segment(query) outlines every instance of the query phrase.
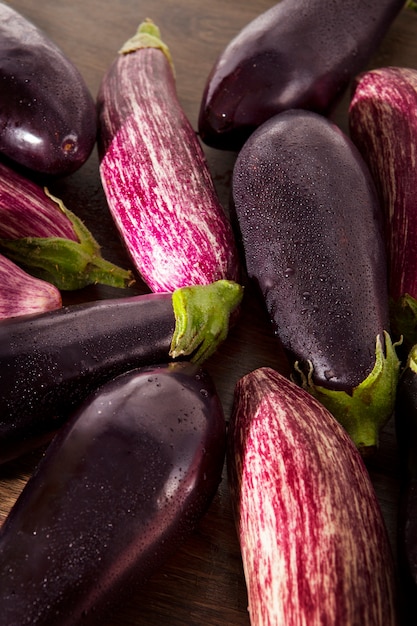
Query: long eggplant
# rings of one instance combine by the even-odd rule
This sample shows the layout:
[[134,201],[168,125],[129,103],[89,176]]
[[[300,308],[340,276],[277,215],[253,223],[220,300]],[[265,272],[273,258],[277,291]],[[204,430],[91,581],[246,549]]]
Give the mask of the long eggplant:
[[58,309],[62,306],[62,299],[60,291],[53,285],[47,282],[34,277],[28,274],[9,259],[0,254],[0,320],[16,317],[18,316],[45,312]]
[[90,231],[78,216],[67,208],[61,199],[55,197],[46,189],[4,163],[0,163],[0,250],[9,258],[33,275],[51,283],[61,290],[75,290],[91,284],[104,284],[122,288],[126,287],[134,282],[133,273],[118,266],[103,258],[99,245]]
[[199,119],[199,133],[204,143],[220,149],[239,150],[245,140],[260,124],[281,111],[293,108],[309,109],[325,115],[330,113],[345,91],[350,81],[368,62],[396,17],[405,4],[405,0],[337,0],[329,3],[318,0],[282,0],[249,23],[237,34],[220,54],[213,66],[206,82],[201,101]]
[[75,407],[92,391],[104,382],[126,370],[142,365],[159,363],[186,356],[201,364],[227,336],[230,313],[240,304],[243,289],[235,282],[219,281],[210,285],[181,288],[172,294],[151,294],[72,305],[48,313],[5,320],[0,323],[0,463],[4,463],[49,440]]
[[2,87],[0,99],[0,153],[22,166],[42,175],[60,176],[69,174],[80,168],[90,155],[96,140],[97,126],[94,100],[79,70],[54,42],[36,26],[8,5],[0,2],[0,76]]
[[417,184],[416,168],[412,165],[417,157],[417,69],[398,67],[382,67],[365,72],[356,77],[349,107],[349,128],[351,136],[369,167],[377,186],[385,216],[385,235],[388,251],[389,275],[389,294],[391,301],[391,327],[397,337],[403,336],[403,352],[406,356],[417,340],[417,200],[414,190]]
[[0,534],[0,602],[2,623],[11,626],[35,625],[40,626],[78,626],[82,624],[102,624],[110,606],[133,593],[189,536],[208,507],[220,483],[225,452],[226,428],[221,404],[212,380],[202,368],[185,362],[133,370],[113,379],[90,396],[55,438],[5,521]]
[[398,559],[402,585],[404,590],[404,600],[408,608],[408,613],[413,615],[414,620],[406,623],[415,624],[417,619],[417,346],[414,346],[411,350],[398,384],[395,411],[395,421],[400,469],[400,479],[401,483],[397,524],[398,544]]
[[261,368],[251,372],[238,381],[228,435],[227,467],[237,530],[240,543],[248,593],[251,626],[396,626],[397,593],[392,554],[382,513],[369,475],[358,451],[344,430],[322,404],[305,391],[270,368]]
[[161,39],[158,27],[149,20],[140,25],[136,34],[125,43],[117,57],[104,76],[98,94],[100,174],[111,213],[124,243],[138,272],[152,291],[171,291],[185,285],[210,283],[220,279],[239,280],[239,262],[232,230],[227,216],[219,200],[199,141],[179,102],[170,53]]
[[294,367],[294,375],[299,382],[320,398],[342,423],[365,454],[374,450],[378,442],[378,431],[392,414],[399,368],[399,361],[389,335],[386,254],[382,231],[382,212],[370,173],[359,152],[345,134],[329,120],[313,112],[294,110],[281,113],[266,122],[251,135],[238,155],[233,174],[233,203],[249,276],[258,287],[276,332]]

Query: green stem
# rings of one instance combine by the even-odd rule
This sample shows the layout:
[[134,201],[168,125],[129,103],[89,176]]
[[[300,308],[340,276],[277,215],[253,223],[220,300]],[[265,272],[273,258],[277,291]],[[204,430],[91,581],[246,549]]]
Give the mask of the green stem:
[[99,283],[115,287],[125,288],[134,282],[132,273],[104,259],[101,254],[99,245],[89,230],[77,216],[65,207],[61,200],[53,196],[45,189],[48,196],[56,202],[57,206],[71,222],[77,241],[58,237],[30,237],[15,239],[0,239],[0,248],[5,255],[33,275],[54,284],[59,290],[75,290],[92,284]]
[[149,48],[153,48],[161,50],[168,60],[174,73],[174,67],[172,57],[168,46],[162,41],[159,28],[152,20],[148,19],[140,24],[135,34],[127,40],[119,51],[119,54],[128,54],[141,49]]
[[243,287],[232,281],[220,280],[208,285],[198,285],[177,289],[172,296],[172,300],[176,322],[175,328],[171,345],[170,356],[174,358],[192,355],[191,360],[197,363],[201,363],[214,353],[219,345],[227,336],[229,329],[230,316],[238,307],[243,297]]
[[409,351],[417,342],[417,300],[409,294],[405,294],[396,301],[391,301],[390,306],[391,326],[395,337],[403,339],[403,346],[402,351],[405,356],[407,356]]
[[364,457],[369,456],[377,448],[380,430],[393,414],[400,369],[400,362],[395,349],[397,344],[393,344],[389,335],[385,331],[385,355],[380,335],[376,339],[375,362],[374,368],[367,378],[356,387],[351,394],[341,391],[331,390],[314,384],[312,380],[312,368],[307,376],[297,369],[301,377],[302,386],[323,403],[346,430]]

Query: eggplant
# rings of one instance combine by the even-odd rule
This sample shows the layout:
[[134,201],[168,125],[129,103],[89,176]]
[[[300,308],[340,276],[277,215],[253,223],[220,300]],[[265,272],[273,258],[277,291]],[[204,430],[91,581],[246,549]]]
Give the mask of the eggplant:
[[417,246],[417,200],[413,191],[417,183],[416,171],[410,164],[415,161],[417,148],[417,69],[391,66],[373,69],[362,73],[355,79],[348,111],[350,136],[359,149],[375,180],[384,212],[386,243],[388,250],[389,280],[389,295],[391,302],[391,328],[397,339],[403,335],[402,352],[406,359],[409,351],[417,341],[417,257],[415,253]]
[[395,423],[400,471],[400,491],[397,521],[397,540],[399,568],[404,595],[404,600],[408,607],[408,613],[414,614],[414,621],[409,622],[414,624],[417,618],[417,345],[410,350],[409,355],[398,384],[395,411]]
[[255,128],[280,111],[296,108],[308,109],[324,115],[330,115],[352,79],[367,64],[394,20],[405,4],[405,0],[336,0],[330,3],[319,0],[282,0],[244,26],[219,55],[207,78],[201,100],[198,124],[200,137],[208,145],[219,149],[239,150]]
[[40,313],[61,308],[62,304],[62,299],[60,291],[53,285],[45,281],[35,278],[24,271],[18,266],[7,258],[0,254],[0,320],[7,319],[19,316]]
[[89,393],[111,378],[134,367],[165,362],[169,360],[188,357],[199,364],[210,356],[227,336],[230,314],[241,303],[242,289],[237,283],[219,281],[210,285],[181,288],[172,294],[150,294],[69,305],[55,311],[31,316],[22,316],[0,322],[0,463],[16,458],[48,441],[68,418],[69,414]]
[[201,145],[178,100],[171,55],[161,38],[158,27],[149,19],[139,25],[136,34],[126,42],[102,79],[97,99],[99,122],[98,142],[100,158],[100,174],[110,211],[121,237],[136,269],[153,292],[170,291],[186,285],[206,284],[222,279],[239,281],[240,266],[232,229],[227,215],[218,198]]
[[397,592],[392,553],[385,524],[373,485],[359,452],[345,431],[326,408],[307,392],[271,368],[259,368],[242,377],[236,384],[233,409],[228,431],[227,466],[234,516],[241,549],[248,596],[251,626],[295,625],[322,626],[395,626],[397,622]]
[[0,532],[0,601],[3,622],[9,626],[28,624],[66,626],[84,624],[102,624],[109,608],[136,591],[193,532],[216,492],[221,479],[226,440],[226,425],[221,404],[213,383],[207,372],[197,365],[185,362],[137,369],[124,373],[102,386],[84,402],[54,439],[8,516]]
[[247,141],[237,157],[233,172],[232,191],[235,217],[249,277],[257,288],[272,322],[273,328],[292,364],[294,377],[321,400],[342,423],[364,454],[373,452],[378,444],[378,431],[392,415],[400,362],[390,338],[386,251],[383,236],[382,211],[370,172],[356,147],[342,131],[325,117],[311,111],[293,110],[278,114],[258,128]]
[[397,626],[397,594],[393,557],[383,516],[370,478],[359,452],[346,432],[325,407],[303,389],[272,369],[263,367],[253,371],[241,378],[236,385],[233,409],[228,431],[227,466],[233,509],[241,549],[248,595],[251,626],[295,625],[322,626],[358,625],[363,626]]
[[92,284],[104,284],[120,288],[131,286],[134,282],[133,273],[118,266],[103,258],[99,245],[90,231],[77,215],[68,209],[61,200],[50,193],[47,187],[43,187],[7,165],[0,162],[0,249],[6,256],[31,274],[54,285],[61,290],[76,290]]
[[94,100],[80,72],[72,62],[46,34],[22,15],[1,1],[0,6],[0,75],[2,86],[0,101],[0,154],[32,172],[49,176],[65,176],[79,169],[89,157],[96,142],[97,126]]

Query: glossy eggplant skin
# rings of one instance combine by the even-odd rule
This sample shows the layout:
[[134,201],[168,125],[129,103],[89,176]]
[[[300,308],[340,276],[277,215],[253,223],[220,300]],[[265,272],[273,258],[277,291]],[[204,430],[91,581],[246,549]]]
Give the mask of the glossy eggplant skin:
[[42,175],[63,176],[76,171],[88,158],[95,144],[97,125],[94,100],[80,72],[56,44],[49,39],[47,35],[23,16],[4,3],[0,3],[0,76],[2,87],[0,99],[0,154],[28,169]]
[[199,134],[206,144],[219,149],[239,150],[245,140],[260,124],[281,111],[293,108],[304,108],[328,115],[343,94],[350,81],[366,64],[404,4],[404,0],[335,0],[329,3],[318,0],[282,0],[249,23],[235,36],[218,57],[207,79],[201,101],[199,117]]
[[226,426],[221,404],[211,379],[201,367],[185,362],[131,370],[114,379],[90,396],[56,437],[4,523],[0,536],[0,602],[3,622],[9,626],[37,625],[62,626],[103,623],[103,611],[141,585],[192,532],[209,505],[220,483],[225,452]]
[[397,439],[401,481],[397,528],[398,538],[398,557],[405,598],[409,605],[409,611],[413,613],[415,619],[409,623],[415,623],[417,616],[417,359],[417,347],[415,346],[410,351],[409,358],[400,378],[397,390],[395,413],[395,423]]
[[320,400],[344,426],[364,455],[369,456],[377,448],[379,430],[392,415],[399,369],[399,360],[389,334],[389,310],[386,251],[384,243],[382,211],[370,173],[358,150],[344,133],[324,116],[309,111],[291,110],[279,114],[268,120],[252,134],[239,153],[234,166],[232,186],[233,210],[249,278],[259,290],[275,332],[292,364],[294,378]]
[[16,457],[50,439],[55,430],[66,420],[73,409],[92,391],[107,380],[133,367],[168,361],[171,340],[175,325],[171,294],[150,294],[67,306],[43,315],[25,316],[0,322],[0,387],[3,391],[0,395],[0,464]]
[[233,201],[249,275],[259,287],[276,330],[292,361],[313,361],[314,368],[313,377],[317,384],[351,391],[370,371],[374,362],[376,336],[389,328],[386,264],[386,257],[382,234],[382,214],[370,174],[357,150],[346,135],[324,117],[308,111],[294,110],[279,114],[262,125],[246,143],[237,158],[233,174]]

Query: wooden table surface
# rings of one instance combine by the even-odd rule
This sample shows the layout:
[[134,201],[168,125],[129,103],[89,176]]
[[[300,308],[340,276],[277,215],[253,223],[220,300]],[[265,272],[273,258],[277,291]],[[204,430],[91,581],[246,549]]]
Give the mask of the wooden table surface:
[[[31,0],[11,0],[10,4],[43,29],[67,54],[79,68],[94,96],[103,75],[119,48],[144,18],[150,17],[159,25],[163,37],[171,50],[176,68],[177,88],[180,100],[195,129],[202,90],[208,73],[217,55],[240,28],[256,15],[274,4],[273,0],[125,0],[44,0],[36,3]],[[194,626],[248,626],[247,601],[239,549],[232,517],[226,475],[217,495],[198,529],[179,551],[149,582],[144,589],[110,616],[103,626]],[[216,383],[227,417],[230,413],[235,382],[244,374],[259,366],[269,365],[284,373],[288,372],[283,352],[273,335],[261,304],[247,288],[242,317],[220,350],[205,364]],[[85,221],[97,238],[107,259],[128,267],[129,261],[111,221],[99,179],[97,156],[94,152],[88,162],[75,174],[50,186],[51,190]],[[392,544],[395,551],[396,513],[399,482],[394,431],[391,422],[382,433],[380,448],[369,469],[386,521]],[[406,9],[397,19],[369,66],[396,65],[417,66],[417,14]],[[42,451],[38,451],[0,468],[0,522],[4,519],[38,460]],[[222,203],[227,209],[234,154],[205,148],[209,165]],[[65,295],[65,303],[120,296],[120,290],[102,287],[94,287]],[[333,117],[345,131],[347,100],[345,96]],[[147,288],[139,280],[128,294],[147,292]]]

